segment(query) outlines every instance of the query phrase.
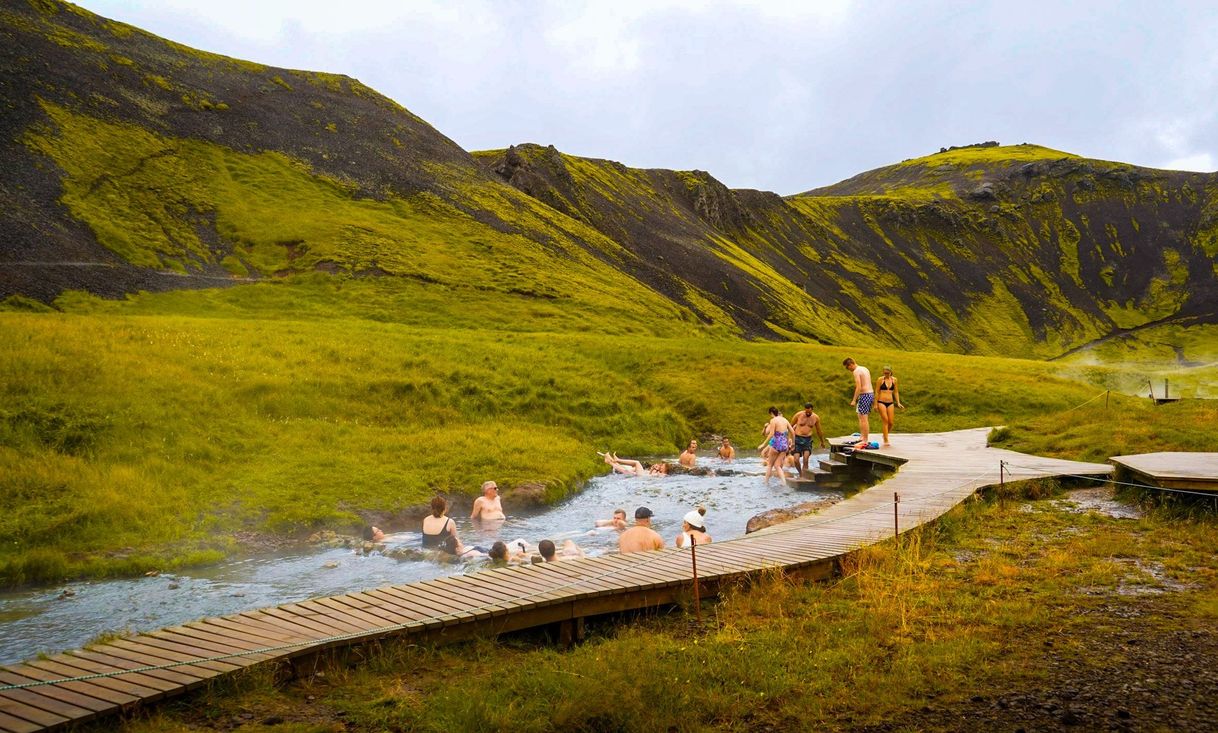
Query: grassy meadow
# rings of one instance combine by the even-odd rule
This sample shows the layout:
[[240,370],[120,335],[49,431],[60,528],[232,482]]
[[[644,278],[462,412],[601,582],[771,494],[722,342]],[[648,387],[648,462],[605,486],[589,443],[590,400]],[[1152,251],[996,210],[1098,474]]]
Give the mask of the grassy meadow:
[[[853,432],[849,377],[839,364],[846,354],[875,369],[890,362],[901,378],[907,411],[898,418],[901,430],[943,430],[1028,420],[1069,408],[1096,394],[1097,387],[1055,375],[1059,367],[1045,362],[717,339],[681,323],[652,322],[633,334],[609,329],[618,314],[575,311],[556,324],[532,318],[535,298],[470,300],[468,317],[422,308],[418,286],[308,277],[295,283],[137,296],[122,302],[68,294],[55,312],[0,312],[0,579],[6,585],[135,572],[217,560],[250,535],[300,536],[322,527],[351,530],[369,519],[391,524],[434,494],[469,495],[488,477],[505,485],[542,484],[549,499],[557,499],[603,468],[594,451],[612,449],[624,454],[671,454],[690,437],[729,434],[744,448],[753,445],[771,403],[792,412],[810,398],[833,434]],[[521,330],[538,322],[554,331]]]
[[[993,729],[985,718],[936,719],[967,708],[970,716],[996,699],[1019,701],[1021,692],[1081,684],[1076,678],[1061,682],[1058,666],[1068,663],[1088,677],[1122,678],[1130,660],[1090,648],[1117,630],[1148,644],[1160,634],[1193,633],[1218,619],[1218,564],[1212,551],[1218,532],[1212,521],[1182,521],[1162,515],[1123,521],[1095,513],[1076,514],[1058,502],[986,503],[959,506],[934,525],[858,553],[837,582],[803,584],[774,576],[704,606],[704,625],[695,625],[691,614],[651,615],[592,627],[588,641],[566,652],[526,639],[475,642],[439,648],[392,644],[370,650],[356,663],[326,665],[321,676],[275,685],[266,669],[207,693],[127,721],[125,733],[207,730],[230,726],[240,730],[324,731],[352,729],[440,731],[463,730],[555,731],[574,730],[860,730]],[[1083,719],[1086,729],[1103,729],[1098,717]],[[1010,712],[988,713],[1014,728]],[[1184,678],[1196,660],[1179,662]]]

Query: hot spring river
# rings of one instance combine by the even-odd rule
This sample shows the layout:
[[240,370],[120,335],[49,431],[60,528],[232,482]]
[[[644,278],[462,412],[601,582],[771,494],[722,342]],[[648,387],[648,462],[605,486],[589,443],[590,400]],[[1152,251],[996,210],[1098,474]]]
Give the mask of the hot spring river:
[[[215,566],[153,577],[87,582],[0,594],[0,663],[9,663],[36,656],[80,647],[105,631],[148,631],[193,620],[347,592],[480,570],[481,562],[466,565],[395,559],[375,553],[366,556],[349,549],[299,548],[288,552],[239,558]],[[654,511],[653,525],[669,546],[680,529],[680,519],[688,510],[705,505],[708,531],[717,541],[742,536],[748,519],[765,510],[812,500],[835,492],[796,492],[775,479],[767,486],[761,478],[765,470],[757,457],[744,457],[731,464],[700,457],[698,465],[735,471],[733,476],[674,476],[655,478],[604,476],[591,479],[584,491],[556,505],[528,512],[509,512],[509,519],[495,530],[481,530],[463,516],[454,517],[463,543],[488,547],[497,539],[512,541],[522,538],[532,546],[545,537],[560,542],[570,537],[590,555],[616,551],[617,533],[612,530],[590,531],[596,518],[609,518],[615,507],[625,508],[632,522],[634,508],[644,504]],[[386,546],[420,547],[418,531],[387,535]],[[66,587],[75,595],[61,597]]]

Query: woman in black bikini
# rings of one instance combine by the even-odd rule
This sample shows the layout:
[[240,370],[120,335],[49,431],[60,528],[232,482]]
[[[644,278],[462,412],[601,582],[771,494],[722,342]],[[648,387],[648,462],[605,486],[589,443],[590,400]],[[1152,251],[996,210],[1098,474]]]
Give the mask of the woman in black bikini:
[[882,371],[883,375],[876,386],[876,407],[882,419],[883,442],[882,447],[890,447],[889,436],[894,425],[896,408],[905,409],[899,398],[897,379],[893,376],[891,367],[885,366]]

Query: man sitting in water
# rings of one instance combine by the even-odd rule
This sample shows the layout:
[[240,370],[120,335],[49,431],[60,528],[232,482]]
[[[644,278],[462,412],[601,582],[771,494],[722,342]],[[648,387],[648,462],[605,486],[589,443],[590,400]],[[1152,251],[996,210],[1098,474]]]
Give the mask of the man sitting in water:
[[724,437],[718,450],[719,458],[728,461],[734,460],[736,453],[735,449],[731,444],[729,438]]
[[487,481],[482,484],[483,496],[475,500],[470,517],[476,519],[485,521],[506,519],[499,496],[496,481]]
[[651,528],[651,519],[653,514],[648,507],[638,507],[635,512],[635,526],[623,532],[619,538],[619,551],[624,553],[663,549],[664,543],[660,535]]
[[694,468],[696,461],[696,451],[698,444],[695,439],[691,439],[685,451],[680,454],[678,461],[681,465],[687,468]]
[[626,519],[626,510],[619,508],[613,511],[612,519],[601,519],[595,520],[595,526],[599,528],[602,527],[611,527],[615,529],[622,530],[626,529],[627,524]]

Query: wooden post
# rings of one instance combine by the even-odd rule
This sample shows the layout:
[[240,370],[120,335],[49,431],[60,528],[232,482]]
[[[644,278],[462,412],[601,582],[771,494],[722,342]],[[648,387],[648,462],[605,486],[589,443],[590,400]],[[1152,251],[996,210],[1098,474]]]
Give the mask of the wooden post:
[[701,625],[702,621],[700,602],[700,592],[696,561],[696,540],[691,534],[690,539],[691,561],[692,565],[694,598],[697,622]]
[[1005,507],[1005,501],[1006,497],[1005,490],[1005,461],[1000,460],[1000,485],[999,498],[1000,506]]
[[1164,400],[1169,400],[1169,380],[1165,378]]
[[898,494],[900,493],[894,492],[894,538],[899,535],[899,520],[898,507],[900,499]]
[[1107,390],[1105,396],[1105,409],[1107,410],[1109,407],[1110,390]]

